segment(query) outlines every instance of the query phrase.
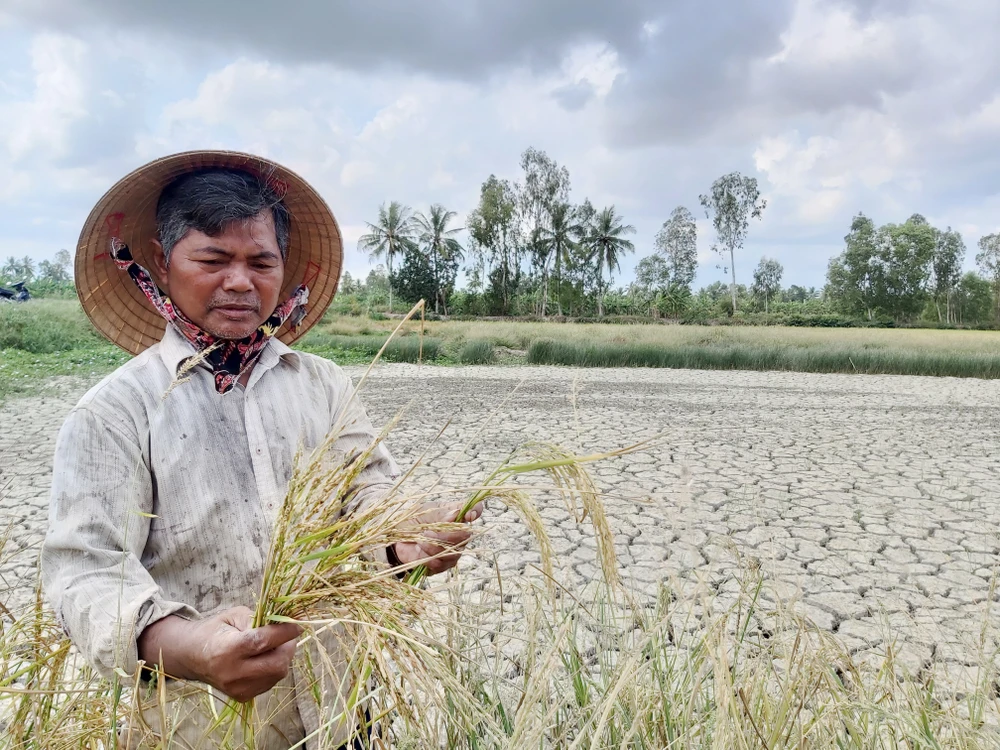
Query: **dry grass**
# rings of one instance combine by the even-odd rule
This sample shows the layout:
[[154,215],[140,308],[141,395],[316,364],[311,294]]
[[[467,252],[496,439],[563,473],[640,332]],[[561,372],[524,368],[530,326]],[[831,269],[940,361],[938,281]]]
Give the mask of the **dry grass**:
[[[1000,332],[920,329],[891,329],[712,326],[639,324],[627,325],[497,321],[427,321],[426,335],[448,342],[483,340],[508,348],[526,350],[533,341],[547,339],[583,344],[623,343],[668,346],[785,346],[795,348],[836,347],[866,350],[874,349],[950,353],[983,353],[1000,354]],[[346,316],[329,316],[320,327],[325,332],[347,335],[390,331],[396,323]]]

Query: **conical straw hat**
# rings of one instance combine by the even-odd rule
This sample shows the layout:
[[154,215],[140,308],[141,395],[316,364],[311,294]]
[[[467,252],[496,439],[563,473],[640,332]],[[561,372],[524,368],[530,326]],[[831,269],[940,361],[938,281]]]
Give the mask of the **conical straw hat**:
[[281,196],[291,216],[288,253],[281,299],[287,298],[300,283],[309,286],[308,313],[296,331],[284,327],[277,338],[290,345],[322,318],[337,290],[342,262],[342,236],[333,213],[316,191],[297,174],[267,159],[243,153],[224,151],[192,151],[161,158],[137,169],[116,183],[93,208],[82,230],[75,258],[76,288],[84,310],[96,328],[113,343],[135,355],[161,340],[166,323],[125,271],[119,271],[109,254],[111,238],[118,237],[128,245],[136,261],[155,275],[152,240],[156,239],[156,207],[161,191],[176,178],[188,172],[215,167],[237,168],[256,174]]

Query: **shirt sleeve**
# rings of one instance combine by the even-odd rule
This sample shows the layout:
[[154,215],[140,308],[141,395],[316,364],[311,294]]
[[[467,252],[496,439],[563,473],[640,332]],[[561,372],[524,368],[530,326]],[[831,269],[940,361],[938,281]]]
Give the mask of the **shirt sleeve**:
[[48,531],[43,543],[41,562],[43,589],[59,621],[75,645],[98,671],[108,678],[117,668],[132,676],[138,664],[137,638],[148,625],[172,614],[194,619],[199,613],[183,603],[167,601],[141,561],[149,530],[153,501],[153,482],[141,446],[144,438],[128,427],[113,424],[84,405],[72,411],[59,433],[56,446]]
[[[332,429],[339,429],[339,436],[332,449],[341,456],[367,449],[379,434],[372,424],[360,399],[360,394],[355,394],[350,378],[338,369],[335,373],[336,397],[334,401],[335,406],[332,416]],[[400,470],[383,441],[376,447],[358,478],[359,489],[346,508],[346,513],[362,512],[383,501],[400,475]],[[374,556],[379,562],[389,563],[384,549],[375,551]]]

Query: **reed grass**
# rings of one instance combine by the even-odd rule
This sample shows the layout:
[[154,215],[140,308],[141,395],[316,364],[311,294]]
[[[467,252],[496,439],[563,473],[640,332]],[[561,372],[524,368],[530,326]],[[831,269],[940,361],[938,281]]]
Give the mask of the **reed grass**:
[[[356,352],[369,358],[375,355],[388,340],[384,335],[363,335],[353,336],[317,333],[311,334],[307,342],[302,346],[304,350],[322,354],[335,351]],[[442,341],[434,338],[413,336],[392,339],[382,355],[386,361],[416,363],[422,359],[433,361],[441,355]]]
[[467,365],[485,365],[492,364],[495,359],[495,350],[492,342],[482,339],[475,339],[467,342],[463,345],[458,358],[461,363]]
[[730,344],[722,346],[662,346],[650,344],[615,343],[611,344],[587,344],[563,341],[540,340],[532,343],[528,351],[528,362],[532,364],[552,364],[585,367],[641,367],[689,369],[779,371],[830,373],[886,374],[963,377],[990,379],[1000,378],[1000,353],[909,351],[889,349],[799,348],[780,346]]

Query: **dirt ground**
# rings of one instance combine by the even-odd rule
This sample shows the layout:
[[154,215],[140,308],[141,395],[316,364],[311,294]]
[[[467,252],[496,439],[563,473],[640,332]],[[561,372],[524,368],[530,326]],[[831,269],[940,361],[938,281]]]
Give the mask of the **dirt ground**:
[[[451,484],[474,484],[522,441],[545,439],[583,453],[605,450],[661,435],[659,448],[597,466],[627,583],[638,593],[652,593],[663,579],[682,587],[695,580],[721,589],[730,583],[739,559],[756,558],[788,602],[857,651],[878,651],[894,640],[907,664],[974,665],[984,623],[1000,630],[992,583],[1000,565],[1000,465],[996,456],[1000,429],[1000,382],[903,377],[652,370],[580,370],[564,368],[384,365],[373,374],[362,396],[376,424],[407,410],[388,444],[404,468],[425,452],[417,484],[444,475]],[[12,400],[0,412],[0,515],[13,523],[13,548],[21,550],[0,571],[16,602],[31,596],[38,545],[44,533],[54,438],[63,418],[89,384],[67,379],[45,396]],[[493,507],[480,547],[492,552],[469,566],[496,565],[506,574],[527,570],[535,558],[526,530],[509,513]],[[594,545],[559,505],[545,510],[566,577],[582,582],[595,576]],[[438,443],[433,438],[450,419],[450,425]]]

